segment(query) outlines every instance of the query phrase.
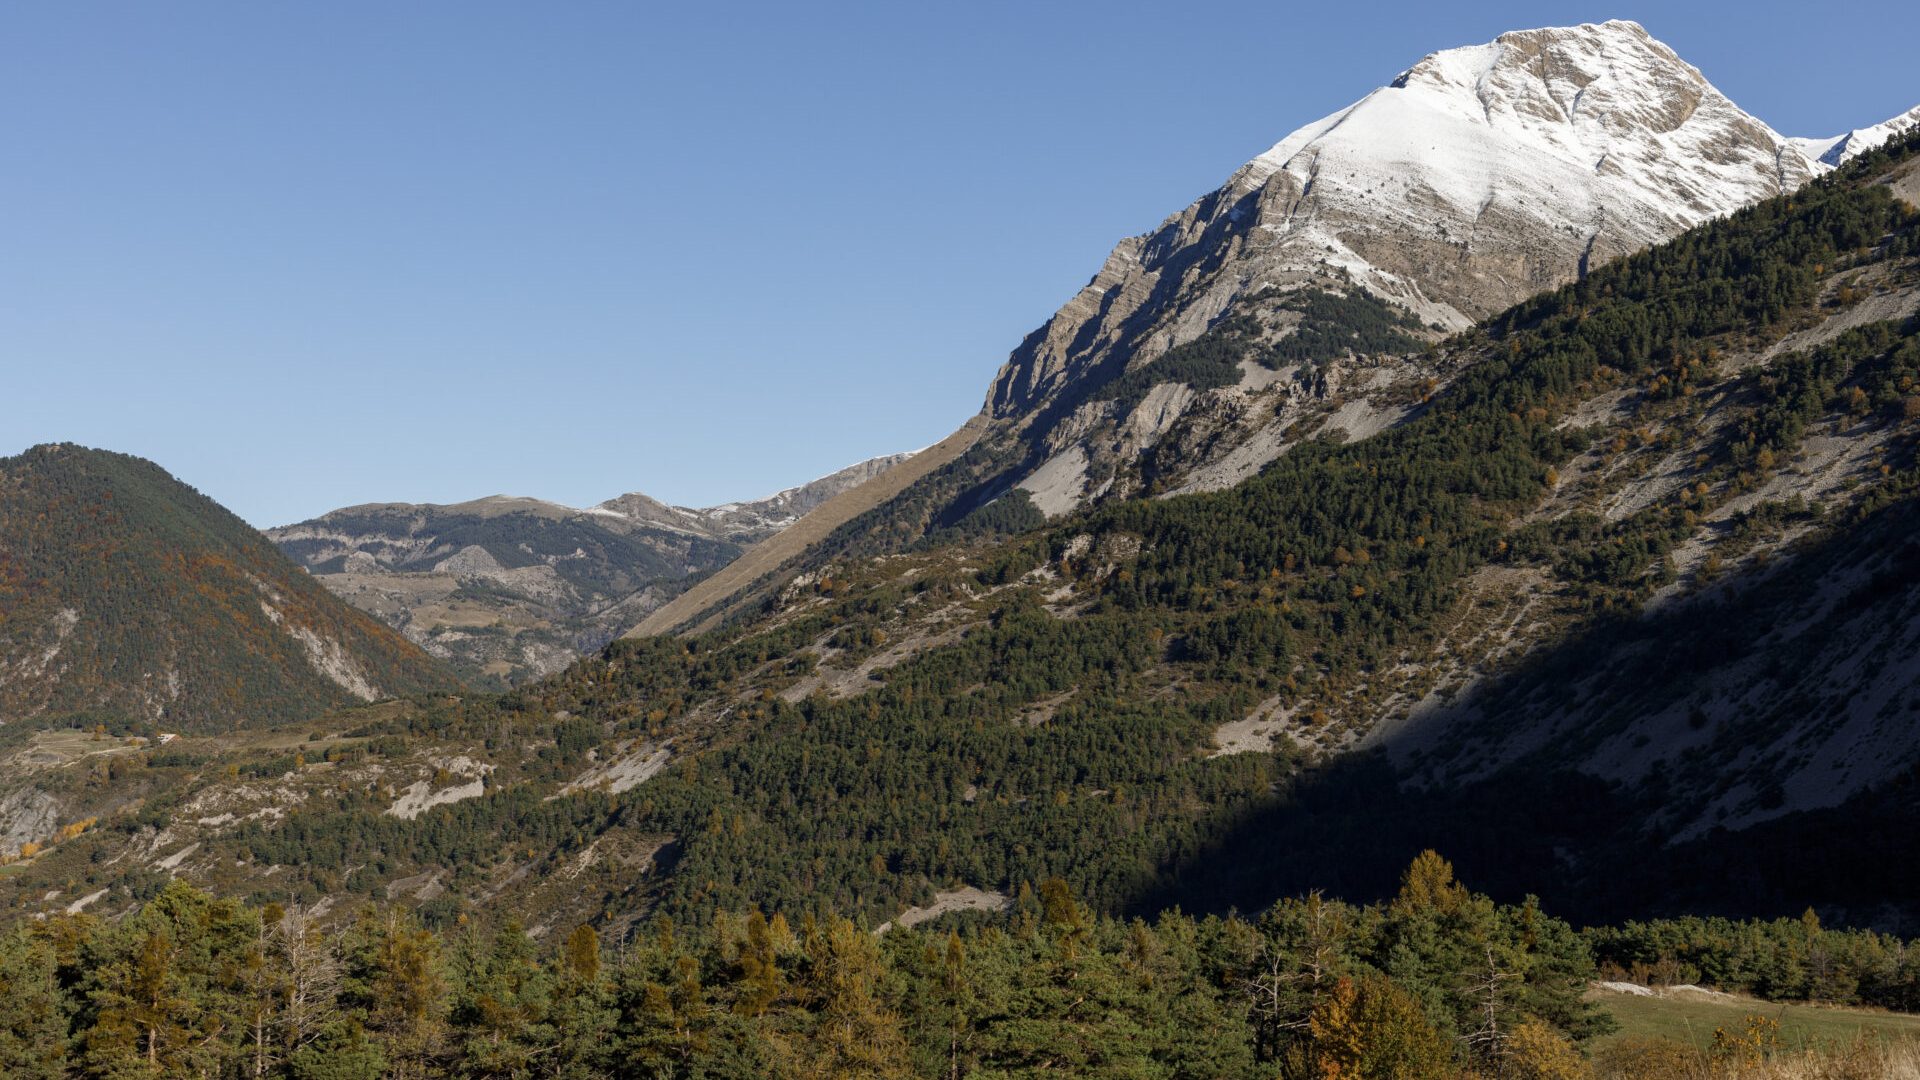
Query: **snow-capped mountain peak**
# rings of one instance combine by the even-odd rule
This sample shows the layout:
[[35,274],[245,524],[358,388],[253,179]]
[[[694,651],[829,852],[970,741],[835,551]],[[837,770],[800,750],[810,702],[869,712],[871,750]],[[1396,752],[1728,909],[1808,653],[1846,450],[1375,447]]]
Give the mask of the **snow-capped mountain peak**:
[[1798,149],[1825,167],[1834,168],[1920,125],[1920,105],[1911,110],[1880,124],[1854,130],[1840,136],[1825,138],[1798,138],[1789,140]]
[[[1279,240],[1299,231],[1309,246],[1351,248],[1367,265],[1346,267],[1370,287],[1449,325],[1461,325],[1577,269],[1580,256],[1621,254],[1805,182],[1819,170],[1806,155],[1722,95],[1699,72],[1634,22],[1619,22],[1510,32],[1492,42],[1435,53],[1351,107],[1293,133],[1241,170],[1237,183],[1297,192],[1307,209],[1266,225]],[[1388,237],[1437,233],[1462,246],[1460,262],[1501,250],[1515,256],[1547,235],[1546,260],[1522,258],[1524,276],[1446,275],[1455,281],[1424,281],[1370,252]]]
[[[1227,182],[1148,234],[1121,241],[1089,284],[1015,350],[988,393],[987,414],[1032,443],[1027,468],[1050,513],[1104,492],[1126,492],[1125,472],[1146,447],[1219,395],[1187,394],[1181,408],[1154,418],[1121,417],[1099,387],[1208,332],[1229,309],[1264,306],[1282,320],[1285,298],[1304,289],[1365,290],[1436,329],[1458,329],[1597,266],[1804,183],[1920,119],[1920,112],[1829,140],[1788,140],[1729,100],[1697,70],[1635,22],[1610,22],[1509,32],[1490,42],[1432,53],[1353,105],[1298,129],[1236,171]],[[1238,476],[1278,453],[1278,441],[1242,461]],[[1224,435],[1208,443],[1221,453],[1234,453],[1235,439]]]

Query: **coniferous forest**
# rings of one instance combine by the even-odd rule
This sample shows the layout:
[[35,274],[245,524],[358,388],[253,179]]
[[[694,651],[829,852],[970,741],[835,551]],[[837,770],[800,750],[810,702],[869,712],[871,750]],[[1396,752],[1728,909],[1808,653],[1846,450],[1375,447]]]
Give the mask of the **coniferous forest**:
[[306,1080],[517,1077],[1525,1077],[1739,1075],[1775,1054],[1764,1025],[1717,1031],[1703,1050],[1630,1039],[1582,1052],[1616,1025],[1585,993],[1596,977],[1711,980],[1767,998],[1912,1008],[1920,1002],[1920,945],[1868,932],[1826,931],[1812,917],[1767,924],[1688,919],[1579,932],[1532,901],[1500,905],[1458,883],[1445,859],[1429,851],[1410,864],[1391,900],[1360,907],[1315,894],[1281,900],[1258,915],[1120,920],[1091,913],[1058,878],[1022,891],[1008,911],[925,928],[865,927],[844,918],[727,912],[691,926],[660,917],[608,942],[584,924],[553,941],[532,941],[517,922],[424,924],[401,909],[370,905],[327,932],[307,910],[226,900],[175,882],[122,921],[68,915],[18,926],[0,942],[0,1069],[9,1077],[285,1077]]

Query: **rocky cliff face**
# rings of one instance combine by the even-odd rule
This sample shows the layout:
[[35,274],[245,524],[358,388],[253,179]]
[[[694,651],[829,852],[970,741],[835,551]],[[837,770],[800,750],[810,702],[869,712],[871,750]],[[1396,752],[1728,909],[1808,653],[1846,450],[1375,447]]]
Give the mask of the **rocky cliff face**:
[[[1788,140],[1737,107],[1691,66],[1633,22],[1511,32],[1488,44],[1437,52],[1347,109],[1297,130],[1154,232],[1120,242],[1091,282],[1015,350],[992,384],[986,407],[1001,427],[1029,444],[1018,481],[1052,515],[1099,497],[1218,486],[1248,476],[1300,436],[1330,429],[1299,420],[1346,405],[1329,390],[1341,382],[1416,384],[1433,374],[1402,363],[1385,372],[1351,328],[1336,319],[1323,347],[1291,364],[1245,365],[1243,376],[1226,386],[1169,388],[1141,399],[1103,399],[1102,387],[1125,375],[1138,379],[1169,350],[1200,338],[1231,312],[1255,318],[1265,342],[1314,331],[1319,315],[1287,311],[1289,298],[1307,289],[1378,298],[1437,338],[1596,266],[1803,183],[1920,118],[1914,114],[1832,140]],[[1155,460],[1154,448],[1171,437],[1183,445]],[[1349,434],[1376,422],[1370,417],[1346,417]]]
[[[1914,123],[1915,114],[1829,139],[1787,139],[1735,106],[1695,69],[1633,22],[1509,32],[1491,43],[1433,53],[1356,104],[1294,132],[1152,232],[1120,242],[1090,283],[1017,347],[992,383],[968,459],[931,471],[904,492],[874,492],[887,509],[862,521],[837,522],[832,551],[882,549],[960,520],[1009,493],[1054,518],[1096,501],[1223,489],[1252,476],[1303,439],[1367,437],[1406,418],[1451,376],[1423,346],[1512,304],[1712,219],[1797,187]],[[659,633],[673,621],[651,615],[641,629]],[[741,590],[729,602],[735,608],[757,601]],[[786,568],[819,563],[818,551]]]
[[633,625],[685,588],[687,583],[730,563],[748,548],[784,529],[818,503],[865,480],[910,455],[889,455],[867,461],[763,499],[698,509],[670,506],[634,492],[583,510],[534,499],[498,496],[451,505],[372,504],[341,509],[309,521],[269,530],[270,538],[333,592],[390,625],[479,683],[497,685],[558,670]]

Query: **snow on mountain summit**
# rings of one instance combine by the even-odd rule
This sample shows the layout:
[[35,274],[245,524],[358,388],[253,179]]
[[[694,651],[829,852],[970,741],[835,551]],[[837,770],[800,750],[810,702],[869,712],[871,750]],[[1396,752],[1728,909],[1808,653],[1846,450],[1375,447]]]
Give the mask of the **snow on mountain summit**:
[[[1237,296],[1266,285],[1286,290],[1329,281],[1357,285],[1416,314],[1424,322],[1455,330],[1595,266],[1804,183],[1839,160],[1892,133],[1870,128],[1835,140],[1789,140],[1735,105],[1691,65],[1632,21],[1506,32],[1494,41],[1433,53],[1357,103],[1297,130],[1240,168],[1225,184],[1146,235],[1121,241],[1095,279],[1015,351],[989,393],[988,410],[1004,420],[1029,414],[1122,352],[1130,369],[1197,335]],[[1880,128],[1920,121],[1913,113]]]
[[[1464,256],[1545,231],[1563,274],[1590,241],[1604,255],[1621,254],[1803,183],[1820,170],[1806,155],[1726,98],[1692,67],[1634,22],[1614,22],[1506,33],[1490,43],[1435,53],[1346,110],[1296,131],[1243,169],[1235,182],[1297,191],[1304,207],[1268,227],[1278,241],[1304,231],[1314,244],[1364,248],[1383,234],[1434,232],[1460,243]],[[1486,298],[1428,289],[1389,265],[1367,258],[1376,289],[1418,306],[1419,292],[1451,309],[1441,321],[1457,326],[1550,281],[1535,272]]]
[[1877,147],[1891,139],[1920,125],[1920,105],[1903,114],[1879,124],[1851,131],[1840,136],[1821,139],[1799,138],[1788,140],[1804,153],[1824,166],[1831,168],[1840,166],[1860,154]]
[[[1224,313],[1260,314],[1274,333],[1292,332],[1312,303],[1295,294],[1366,292],[1410,313],[1432,334],[1461,328],[1596,267],[1769,197],[1787,193],[1920,119],[1920,112],[1830,140],[1791,140],[1739,108],[1692,66],[1635,22],[1611,22],[1508,32],[1490,42],[1432,53],[1353,105],[1296,130],[1153,232],[1120,241],[1092,280],[1014,350],[988,392],[987,415],[1027,445],[1020,481],[1047,514],[1147,484],[1130,474],[1152,447],[1158,484],[1176,457],[1192,475],[1219,459],[1223,478],[1247,476],[1287,445],[1284,429],[1241,420],[1271,412],[1250,404],[1260,379],[1292,378],[1313,394],[1332,393],[1329,375],[1244,375],[1238,387],[1172,387],[1144,399],[1101,392],[1108,381],[1135,373],[1220,325]],[[1378,422],[1354,415],[1343,430],[1372,430]]]

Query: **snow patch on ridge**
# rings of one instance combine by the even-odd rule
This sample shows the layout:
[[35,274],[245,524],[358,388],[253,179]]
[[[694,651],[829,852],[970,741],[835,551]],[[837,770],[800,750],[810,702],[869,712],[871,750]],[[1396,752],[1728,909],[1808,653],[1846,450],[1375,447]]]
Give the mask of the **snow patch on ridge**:
[[1821,139],[1813,138],[1795,138],[1787,140],[1800,151],[1828,168],[1835,168],[1870,150],[1874,149],[1920,125],[1920,105],[1908,112],[1876,125],[1851,131],[1843,135]]

